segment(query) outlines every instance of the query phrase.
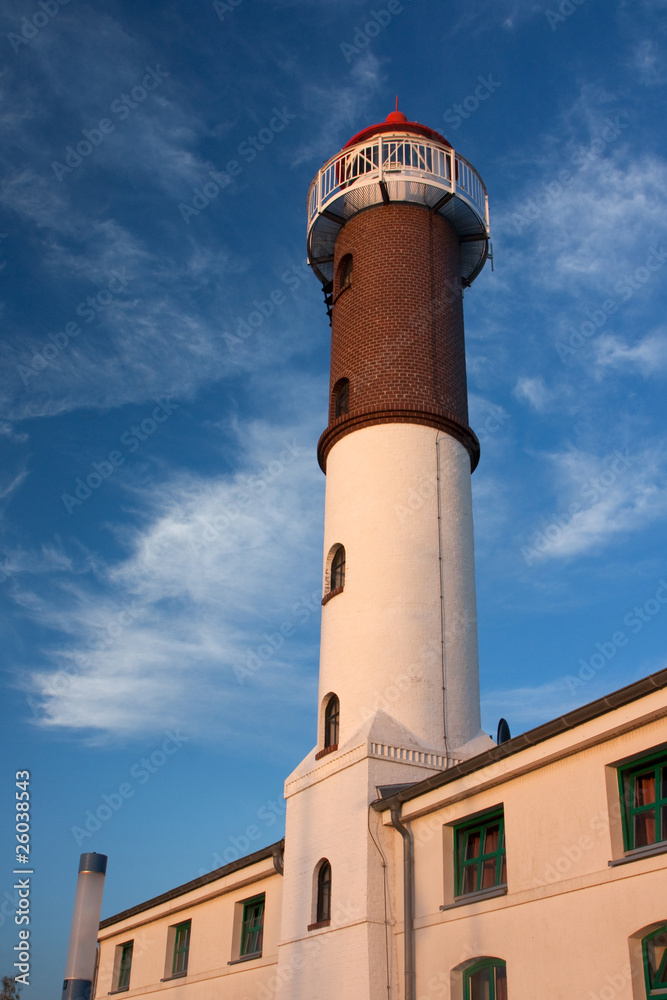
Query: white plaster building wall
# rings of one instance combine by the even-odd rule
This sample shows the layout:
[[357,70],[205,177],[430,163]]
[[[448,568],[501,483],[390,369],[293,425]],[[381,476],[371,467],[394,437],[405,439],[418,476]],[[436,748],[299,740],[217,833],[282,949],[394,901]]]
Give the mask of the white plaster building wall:
[[[122,993],[129,998],[153,996],[167,990],[169,996],[190,1000],[208,1000],[222,990],[229,1000],[243,1000],[247,997],[268,997],[271,992],[271,979],[275,976],[280,928],[282,877],[273,870],[269,860],[240,871],[168,901],[124,919],[99,931],[100,959],[95,996],[98,1000],[114,990],[114,962],[116,946],[133,940],[133,954],[129,990]],[[236,957],[233,946],[239,915],[238,903],[265,892],[264,928],[262,954],[260,958],[232,965],[227,963]],[[169,927],[192,920],[187,976],[162,982],[166,967],[172,959],[167,946]]]
[[[531,1000],[546,990],[556,1000],[637,1000],[645,997],[639,946],[634,947],[634,985],[630,972],[631,936],[653,923],[667,923],[667,852],[610,867],[609,860],[624,858],[616,762],[650,753],[666,741],[667,692],[663,690],[404,803],[403,818],[409,817],[415,845],[415,891],[416,995],[420,1000],[464,1000],[450,974],[460,963],[479,956],[495,957],[506,961],[510,1000]],[[508,886],[507,895],[440,910],[454,901],[453,825],[502,804],[505,812]],[[397,922],[397,955],[402,968],[403,957],[402,892],[402,842],[383,813],[382,843],[397,876],[390,895]]]
[[630,936],[653,920],[667,921],[667,882],[664,867],[657,866],[654,859],[652,873],[626,872],[621,879],[587,888],[562,888],[559,892],[521,904],[476,904],[465,916],[460,913],[441,923],[416,927],[416,996],[421,1000],[438,997],[454,1000],[463,1000],[463,994],[452,985],[452,971],[462,962],[480,956],[499,958],[506,962],[509,997],[513,1000],[531,1000],[545,992],[556,1000],[634,1000],[633,976],[639,990],[637,996],[645,1000],[641,962],[630,963]]
[[[288,795],[282,929],[278,976],[280,987],[277,1000],[303,1000],[314,997],[318,1000],[340,1000],[341,995],[354,1000],[387,1000],[387,967],[397,997],[396,961],[392,953],[387,959],[386,917],[393,921],[395,914],[385,911],[384,877],[394,881],[369,833],[369,803],[377,797],[377,785],[418,780],[434,772],[398,761],[358,756],[351,750],[330,762],[335,766],[320,780],[316,770],[298,780],[305,783],[298,791],[290,793],[290,779],[287,784]],[[315,870],[320,859],[328,858],[332,869],[332,915],[330,928],[307,931],[308,925],[315,922]],[[376,837],[377,816],[374,812],[370,819]],[[389,935],[390,953],[396,947]]]
[[[338,440],[328,455],[324,542],[325,571],[331,548],[339,542],[346,547],[345,589],[323,608],[320,673],[320,708],[327,693],[336,692],[341,702],[340,742],[344,742],[366,714],[381,706],[425,742],[443,749],[443,636],[449,753],[453,753],[480,732],[476,607],[469,454],[457,440],[430,427],[393,423],[363,428]],[[385,704],[387,687],[400,683],[400,696],[390,705]],[[440,549],[443,559],[444,601],[441,597]],[[440,467],[440,498],[438,494],[438,463]]]

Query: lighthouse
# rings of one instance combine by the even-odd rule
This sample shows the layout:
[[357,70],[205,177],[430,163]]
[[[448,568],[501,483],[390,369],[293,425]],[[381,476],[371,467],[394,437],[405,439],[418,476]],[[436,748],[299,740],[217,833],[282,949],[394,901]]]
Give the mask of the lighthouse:
[[480,722],[471,475],[479,459],[479,443],[468,421],[462,293],[484,266],[489,248],[488,201],[480,175],[439,132],[408,119],[397,107],[382,123],[363,129],[317,172],[308,195],[308,258],[323,288],[332,336],[328,423],[318,443],[318,461],[326,476],[321,643],[316,746],[285,782],[287,805],[282,931],[277,984],[279,1000],[384,997],[400,963],[388,954],[386,883],[388,861],[371,829],[368,806],[382,791],[426,778],[492,746]]

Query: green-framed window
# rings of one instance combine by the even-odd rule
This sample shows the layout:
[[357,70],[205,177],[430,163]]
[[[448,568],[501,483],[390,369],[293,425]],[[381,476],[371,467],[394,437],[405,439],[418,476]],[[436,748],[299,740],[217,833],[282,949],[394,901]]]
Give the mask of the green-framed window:
[[262,895],[244,902],[241,935],[240,956],[260,955],[262,951],[264,906],[266,896]]
[[120,951],[118,971],[118,975],[116,985],[116,989],[128,989],[130,984],[130,979],[133,951],[133,941],[124,943],[120,947]]
[[174,943],[174,948],[172,966],[172,975],[184,975],[187,973],[191,928],[191,920],[175,926]]
[[642,940],[642,950],[647,998],[667,998],[667,923],[652,932]]
[[464,994],[464,1000],[507,1000],[506,964],[498,959],[483,959],[466,969],[463,976]]
[[663,750],[619,768],[619,784],[622,809],[624,844],[626,851],[647,847],[667,841],[667,751]]
[[503,809],[499,809],[466,822],[455,827],[455,877],[456,895],[460,896],[483,890],[505,885],[507,881],[504,824]]

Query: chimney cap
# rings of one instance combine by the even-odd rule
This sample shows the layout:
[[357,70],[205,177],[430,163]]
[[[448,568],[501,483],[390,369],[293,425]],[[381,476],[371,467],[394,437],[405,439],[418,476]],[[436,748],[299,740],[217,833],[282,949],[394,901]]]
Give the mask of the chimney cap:
[[90,853],[84,853],[80,855],[79,873],[97,873],[105,875],[107,866],[108,856],[94,852]]

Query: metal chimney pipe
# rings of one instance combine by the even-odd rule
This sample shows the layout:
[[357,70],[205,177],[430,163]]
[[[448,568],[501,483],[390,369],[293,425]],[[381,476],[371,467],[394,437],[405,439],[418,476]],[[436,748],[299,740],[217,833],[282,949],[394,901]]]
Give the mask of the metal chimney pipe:
[[62,1000],[91,1000],[92,986],[95,970],[97,941],[107,860],[107,855],[92,853],[83,853],[80,858],[79,870],[70,937],[70,941],[63,987]]

